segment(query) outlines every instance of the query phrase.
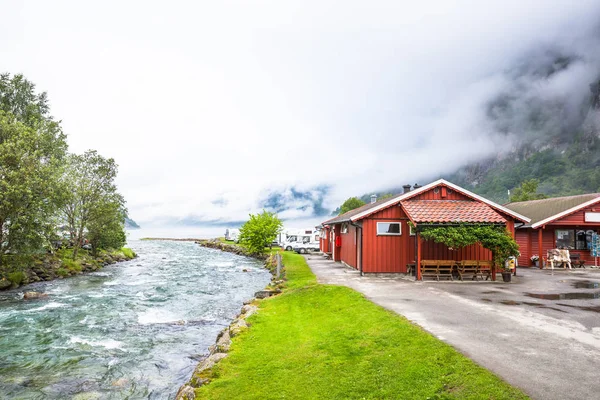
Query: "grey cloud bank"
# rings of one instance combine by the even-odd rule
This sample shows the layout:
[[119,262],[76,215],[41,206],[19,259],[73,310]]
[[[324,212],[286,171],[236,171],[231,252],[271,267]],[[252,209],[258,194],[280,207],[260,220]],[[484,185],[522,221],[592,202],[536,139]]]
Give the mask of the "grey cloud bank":
[[[94,148],[116,159],[120,166],[119,187],[127,199],[131,217],[143,224],[185,221],[202,224],[244,221],[248,214],[268,205],[287,219],[307,218],[328,213],[350,196],[435,178],[468,163],[509,151],[520,143],[538,140],[546,133],[567,134],[589,97],[589,84],[600,76],[599,2],[595,1],[493,1],[349,2],[183,2],[104,2],[94,5],[82,2],[6,2],[0,33],[0,71],[21,72],[49,94],[53,114],[62,121],[73,152]],[[532,113],[539,113],[541,124],[532,124]]]

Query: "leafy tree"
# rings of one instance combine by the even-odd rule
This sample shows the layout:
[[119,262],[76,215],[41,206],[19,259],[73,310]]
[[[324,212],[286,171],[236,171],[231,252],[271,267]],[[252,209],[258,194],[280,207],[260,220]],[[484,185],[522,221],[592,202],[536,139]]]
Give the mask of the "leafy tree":
[[124,228],[125,218],[126,211],[124,207],[124,201],[120,195],[116,195],[116,201],[110,201],[101,204],[93,210],[88,227],[88,233],[87,237],[92,247],[92,252],[94,256],[98,254],[98,249],[118,249],[124,246],[126,242],[126,236]]
[[35,85],[28,81],[21,75],[11,76],[5,73],[0,75],[0,258],[6,250],[21,252],[36,251],[46,244],[54,229],[59,202],[57,183],[60,176],[60,168],[67,149],[66,140],[58,122],[54,121],[49,112],[47,93],[36,94]]
[[262,213],[254,215],[250,213],[250,218],[240,229],[239,242],[243,244],[251,254],[262,254],[265,252],[265,248],[274,241],[278,233],[282,230],[283,226],[282,222],[275,213],[269,212],[264,209]]
[[64,140],[31,128],[17,121],[13,115],[0,110],[0,241],[1,245],[0,253],[10,250],[20,252],[25,252],[39,249],[44,245],[53,229],[54,222],[52,218],[58,209],[57,182],[60,176],[60,164],[66,149]]
[[362,206],[366,204],[365,202],[356,197],[351,197],[346,200],[340,207],[339,215],[343,214],[347,212]]
[[[126,211],[124,198],[118,193],[114,180],[117,174],[117,166],[113,158],[105,159],[94,150],[90,150],[81,155],[70,154],[63,179],[64,199],[63,214],[69,228],[71,238],[74,242],[73,258],[77,257],[78,250],[82,244],[87,230],[92,233],[97,246],[107,243],[117,243],[117,237],[121,236],[118,231],[123,229]],[[99,231],[103,227],[110,228],[111,232],[102,236]]]
[[532,200],[543,199],[548,197],[545,194],[537,193],[539,182],[537,179],[530,179],[522,182],[520,186],[514,189],[510,199],[511,202],[516,202]]

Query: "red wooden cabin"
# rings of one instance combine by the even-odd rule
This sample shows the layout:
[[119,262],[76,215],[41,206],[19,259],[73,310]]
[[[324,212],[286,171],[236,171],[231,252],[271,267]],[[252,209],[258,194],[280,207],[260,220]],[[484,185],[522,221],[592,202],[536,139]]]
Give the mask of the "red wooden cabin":
[[517,226],[516,237],[520,250],[519,265],[526,266],[533,266],[531,259],[532,255],[537,255],[541,266],[542,260],[550,249],[567,248],[572,256],[577,255],[588,265],[594,265],[594,259],[591,255],[589,250],[592,232],[600,233],[600,193],[589,194],[510,203],[505,205],[505,207],[521,214],[525,215],[531,219],[530,223]]
[[331,232],[331,246],[332,256],[335,261],[340,261],[362,273],[407,273],[409,264],[418,265],[422,259],[467,260],[491,260],[491,252],[478,245],[455,250],[448,249],[445,245],[422,240],[410,226],[409,221],[416,227],[421,223],[447,225],[461,223],[502,224],[514,235],[515,222],[528,223],[529,219],[513,211],[479,196],[447,181],[441,179],[430,184],[412,190],[405,188],[405,192],[388,199],[370,203],[324,222],[323,227]]

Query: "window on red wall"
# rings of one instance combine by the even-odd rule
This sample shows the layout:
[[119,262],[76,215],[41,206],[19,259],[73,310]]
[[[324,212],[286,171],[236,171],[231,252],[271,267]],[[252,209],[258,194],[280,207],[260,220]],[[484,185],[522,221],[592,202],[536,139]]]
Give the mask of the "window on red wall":
[[343,225],[342,223],[341,229],[341,233],[344,234],[348,233],[348,223],[344,223]]
[[591,247],[592,234],[595,232],[592,230],[570,229],[555,229],[555,242],[556,248],[563,248],[571,250],[589,250]]
[[377,222],[377,235],[401,235],[401,231],[400,224],[399,222]]

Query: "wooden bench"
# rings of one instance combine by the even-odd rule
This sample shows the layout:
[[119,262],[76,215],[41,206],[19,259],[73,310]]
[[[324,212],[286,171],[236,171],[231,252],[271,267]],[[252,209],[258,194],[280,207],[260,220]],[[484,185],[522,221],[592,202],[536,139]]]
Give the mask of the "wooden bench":
[[421,275],[422,279],[427,276],[435,277],[439,281],[441,277],[446,277],[453,281],[452,271],[456,265],[456,261],[452,260],[422,260],[420,265]]
[[435,277],[439,282],[439,276],[438,263],[434,260],[421,260],[420,270],[420,274],[422,279],[428,276],[430,276]]
[[477,276],[479,267],[479,260],[464,260],[457,263],[458,267],[459,279],[463,281],[463,275],[471,276],[471,280],[477,280]]
[[583,268],[585,269],[585,260],[582,259],[580,253],[572,253],[574,254],[570,254],[570,257],[572,265],[576,267]]
[[487,280],[491,278],[492,270],[492,261],[479,261],[478,264],[477,275],[481,276],[482,280],[484,275],[485,275],[485,280]]

